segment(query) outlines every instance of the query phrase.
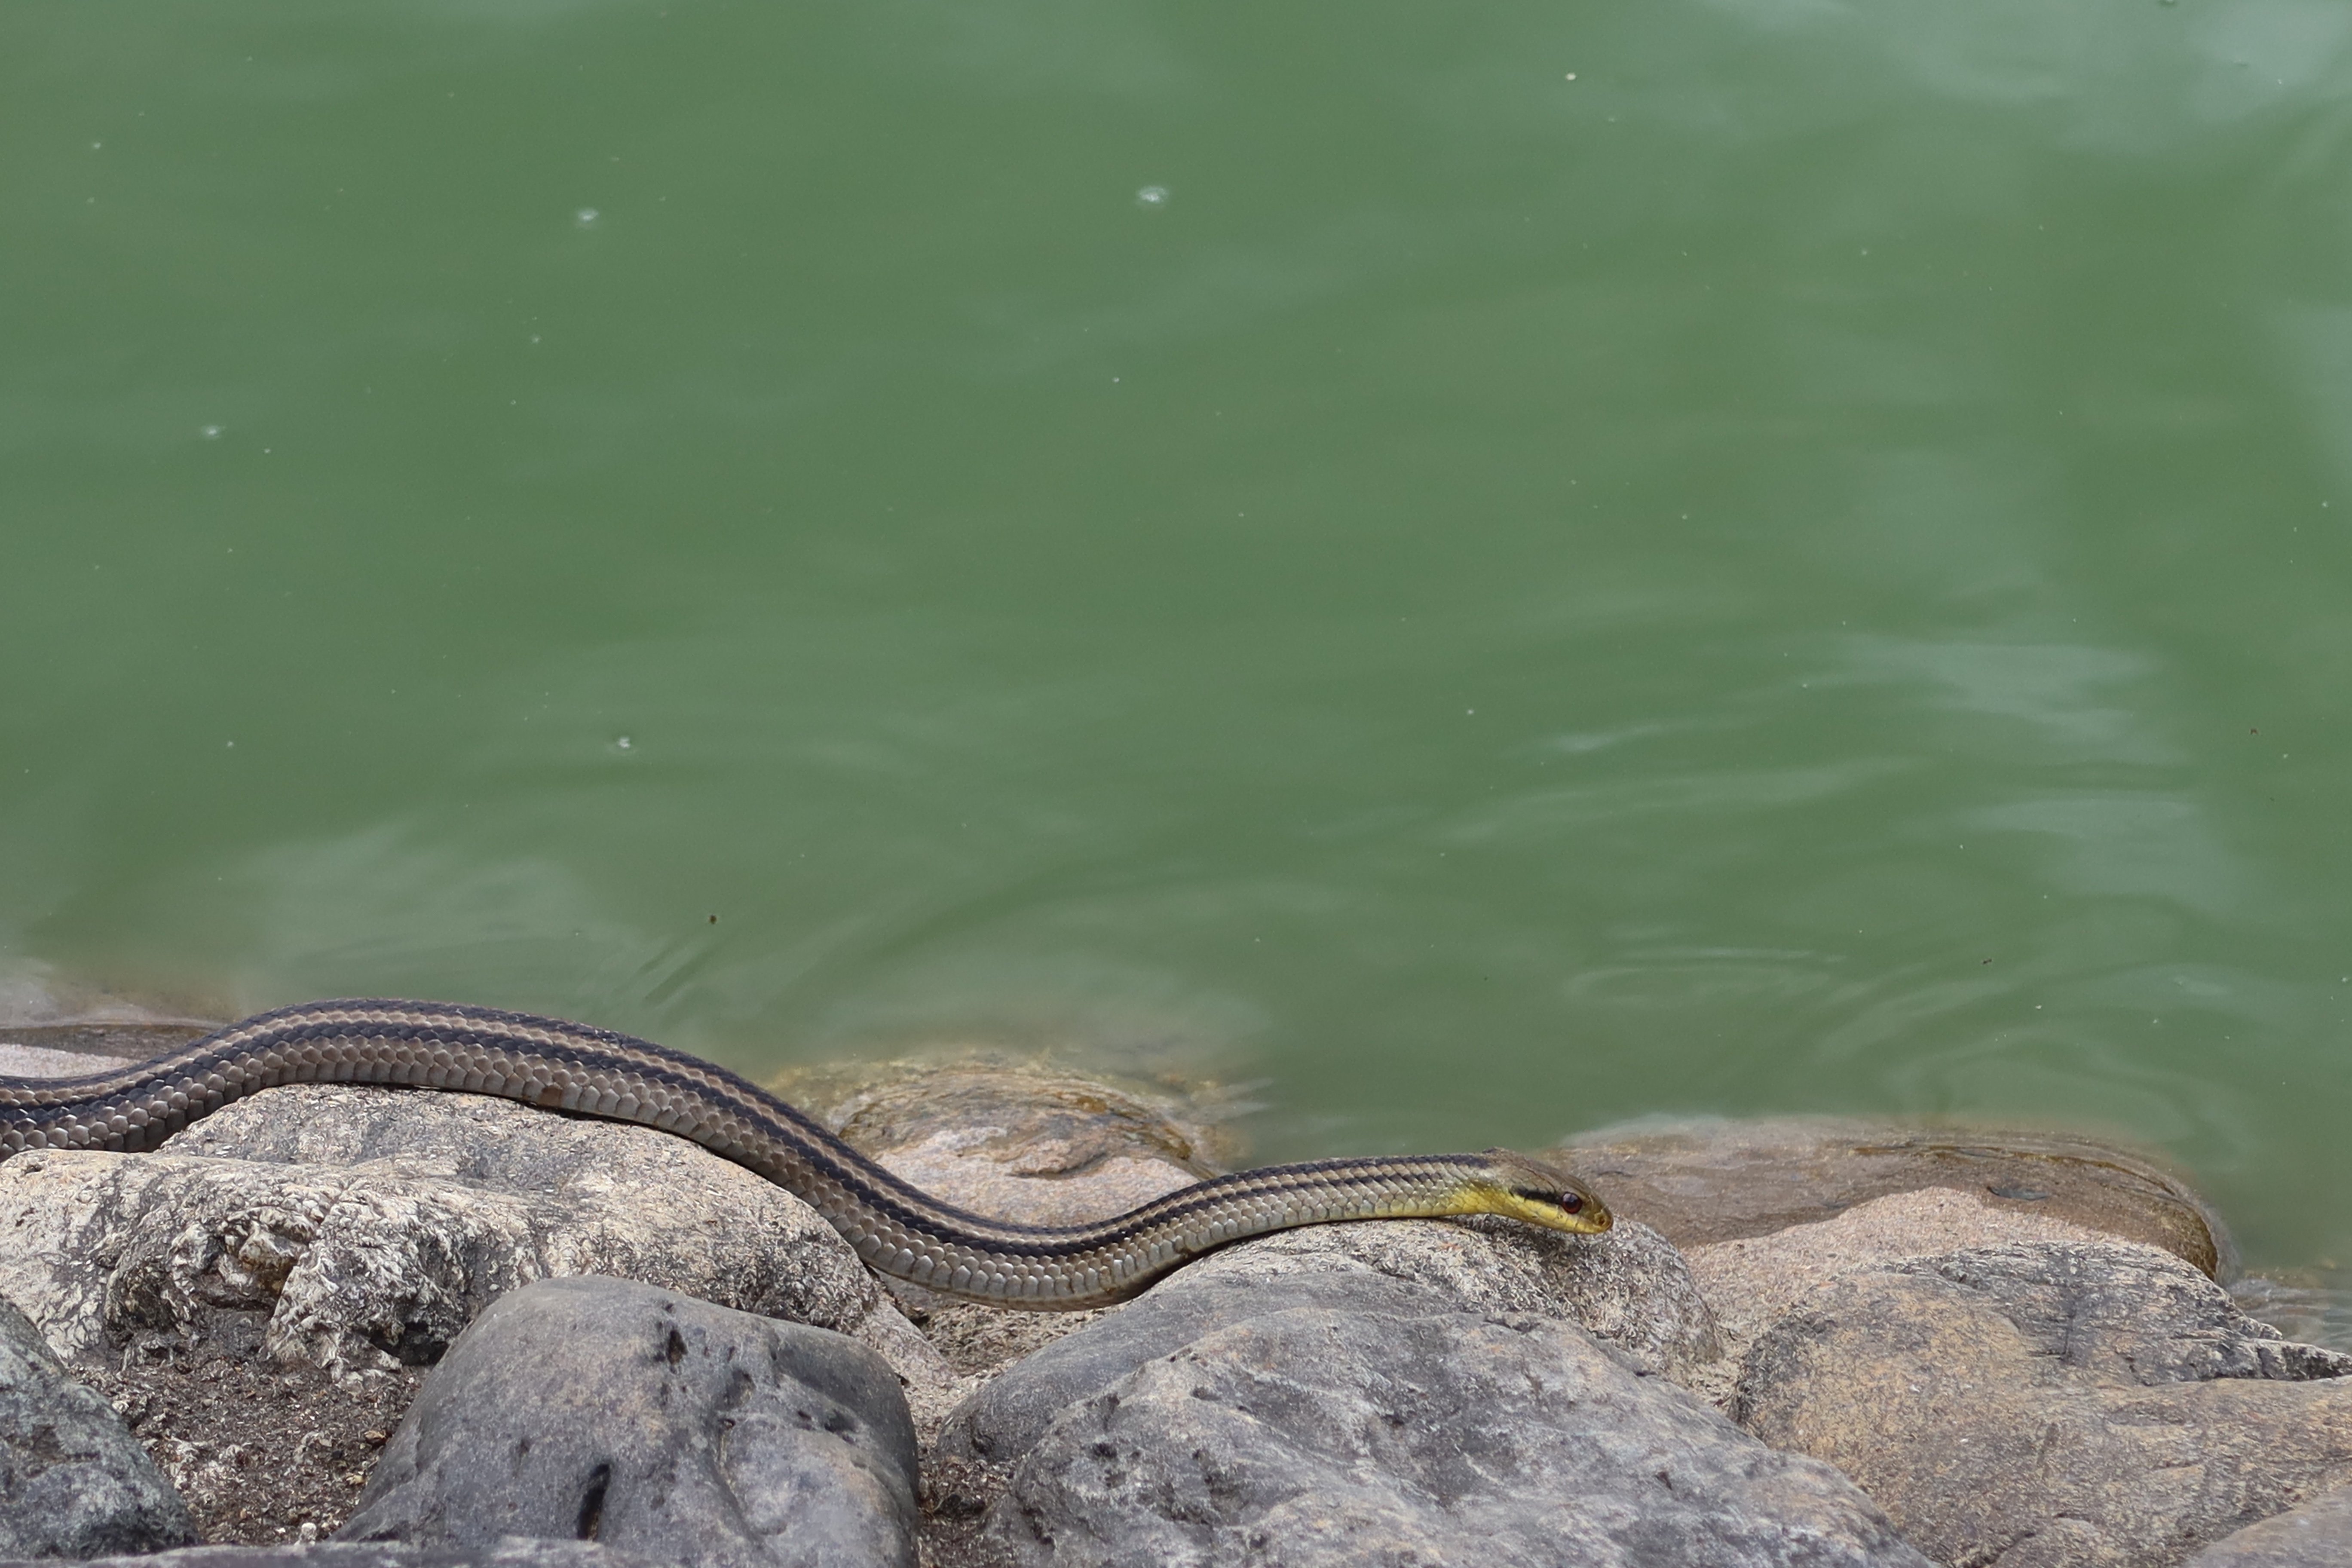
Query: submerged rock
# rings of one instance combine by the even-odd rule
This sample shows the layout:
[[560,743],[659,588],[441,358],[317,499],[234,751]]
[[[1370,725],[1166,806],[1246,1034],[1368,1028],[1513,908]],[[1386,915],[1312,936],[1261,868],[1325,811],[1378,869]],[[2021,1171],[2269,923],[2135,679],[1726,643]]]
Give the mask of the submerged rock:
[[985,1215],[1044,1225],[1080,1223],[1113,1216],[1223,1170],[1233,1147],[1195,1098],[1076,1075],[1034,1060],[991,1055],[939,1062],[902,1062],[788,1072],[769,1086],[815,1117],[853,1146],[940,1200]]
[[[1763,1449],[1714,1413],[1562,1322],[1538,1317],[1302,1308],[1267,1313],[1213,1331],[1144,1364],[1055,1420],[1019,1466],[990,1520],[987,1542],[1018,1564],[1054,1565],[1278,1562],[1294,1567],[1390,1563],[1726,1568],[1928,1567],[1875,1509],[1830,1466]],[[1366,1279],[1402,1295],[1419,1288]]]
[[479,1546],[510,1535],[591,1540],[661,1562],[722,1568],[912,1568],[918,1458],[908,1407],[889,1368],[873,1352],[841,1335],[727,1310],[630,1281],[588,1278],[540,1281],[500,1299],[452,1347],[394,1436],[342,1539]]
[[2217,1278],[2232,1267],[2231,1244],[2219,1216],[2193,1188],[2147,1156],[2084,1136],[1834,1118],[1774,1118],[1641,1124],[1590,1133],[1545,1156],[1588,1178],[1618,1215],[1643,1220],[1683,1248],[1769,1233],[1829,1218],[1858,1204],[1900,1192],[1937,1187],[1969,1191],[2002,1211],[2049,1217],[2168,1251]]
[[[1000,1052],[949,1059],[796,1068],[768,1085],[889,1170],[943,1202],[988,1215],[1042,1225],[1082,1223],[1114,1216],[1219,1172],[1234,1151],[1213,1120],[1214,1096],[1107,1081]],[[900,1280],[883,1284],[963,1381],[961,1389],[910,1385],[919,1431],[935,1431],[963,1388],[1100,1317],[1100,1311],[1040,1314],[961,1300]]]
[[0,1558],[76,1558],[147,1552],[194,1542],[196,1534],[183,1501],[115,1411],[98,1394],[74,1381],[21,1311],[0,1300]]
[[1848,1273],[1760,1338],[1746,1357],[1731,1414],[1767,1444],[1826,1458],[1855,1479],[1922,1551],[1951,1568],[2116,1564],[2168,1568],[2201,1545],[2352,1478],[2352,1356],[2288,1342],[2242,1314],[2220,1288],[2169,1253],[2131,1245],[2039,1243],[1974,1249]]

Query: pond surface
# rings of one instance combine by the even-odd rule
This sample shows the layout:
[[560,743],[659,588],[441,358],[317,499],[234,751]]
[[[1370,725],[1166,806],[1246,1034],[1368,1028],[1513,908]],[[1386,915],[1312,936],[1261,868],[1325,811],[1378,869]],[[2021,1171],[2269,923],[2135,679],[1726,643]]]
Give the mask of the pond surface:
[[748,1069],[952,1040],[1039,1046],[1248,1084],[1261,1156],[1519,1143],[1646,1113],[1925,1112],[2110,1129],[2168,1150],[2218,1195],[2258,1265],[2352,1259],[2352,11],[2332,0],[1664,0],[1271,7],[1229,0],[16,0],[0,32],[0,964],[18,986],[96,986],[215,1016],[326,994],[422,994],[549,1011],[646,1034]]

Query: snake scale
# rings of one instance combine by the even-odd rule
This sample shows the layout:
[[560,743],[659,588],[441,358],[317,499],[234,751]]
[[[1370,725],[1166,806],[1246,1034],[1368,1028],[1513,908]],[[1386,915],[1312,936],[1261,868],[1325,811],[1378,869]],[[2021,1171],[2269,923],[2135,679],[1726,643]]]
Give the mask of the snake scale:
[[548,1110],[646,1125],[685,1137],[780,1185],[814,1207],[877,1271],[948,1294],[1009,1308],[1058,1311],[1124,1300],[1192,1258],[1239,1239],[1297,1226],[1368,1218],[1497,1214],[1549,1229],[1591,1235],[1611,1227],[1607,1207],[1575,1179],[1513,1152],[1336,1159],[1265,1167],[1206,1180],[1099,1223],[1043,1227],[977,1215],[934,1199],[851,1147],[803,1112],[718,1065],[624,1034],[550,1018],[481,1007],[394,1000],[342,1000],[307,1004],[258,1015],[142,1064],[67,1079],[0,1077],[0,1160],[28,1149],[147,1151],[194,1120],[267,1087],[306,1082],[386,1085],[498,1096]]

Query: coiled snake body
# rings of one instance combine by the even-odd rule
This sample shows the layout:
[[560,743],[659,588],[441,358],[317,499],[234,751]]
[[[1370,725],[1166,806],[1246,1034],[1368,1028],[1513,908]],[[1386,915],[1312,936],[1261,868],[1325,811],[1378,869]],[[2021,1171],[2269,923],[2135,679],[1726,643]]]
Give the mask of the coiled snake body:
[[841,1141],[807,1115],[731,1072],[688,1055],[609,1030],[501,1010],[409,1001],[347,1000],[302,1005],[260,1015],[137,1066],[69,1079],[0,1078],[0,1159],[34,1149],[149,1150],[187,1123],[261,1089],[302,1081],[392,1085],[499,1096],[551,1110],[642,1124],[681,1135],[783,1187],[814,1206],[877,1271],[943,1292],[1005,1307],[1053,1310],[1093,1307],[1129,1297],[1188,1259],[1237,1239],[1296,1226],[1363,1218],[1499,1214],[1551,1229],[1589,1234],[1610,1228],[1608,1209],[1575,1180],[1512,1152],[1331,1160],[1268,1167],[1207,1180],[1100,1223],[1040,1227],[973,1214],[932,1199]]

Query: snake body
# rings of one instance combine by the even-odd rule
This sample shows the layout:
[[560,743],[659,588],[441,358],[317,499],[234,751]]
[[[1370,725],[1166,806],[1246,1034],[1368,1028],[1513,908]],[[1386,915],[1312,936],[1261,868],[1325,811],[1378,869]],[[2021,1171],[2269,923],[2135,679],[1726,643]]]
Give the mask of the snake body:
[[1092,1307],[1125,1299],[1192,1258],[1238,1239],[1295,1226],[1366,1218],[1500,1213],[1547,1228],[1590,1234],[1610,1227],[1606,1206],[1571,1178],[1511,1152],[1332,1160],[1272,1166],[1207,1180],[1097,1224],[1041,1227],[974,1214],[935,1200],[843,1142],[805,1113],[718,1065],[624,1034],[550,1018],[480,1007],[390,999],[310,1003],[259,1015],[143,1063],[100,1074],[57,1079],[0,1077],[0,1158],[36,1149],[148,1151],[186,1124],[265,1087],[308,1082],[388,1085],[498,1096],[545,1109],[650,1126],[685,1137],[782,1186],[814,1206],[874,1269],[939,1291],[1006,1307],[1052,1310]]

